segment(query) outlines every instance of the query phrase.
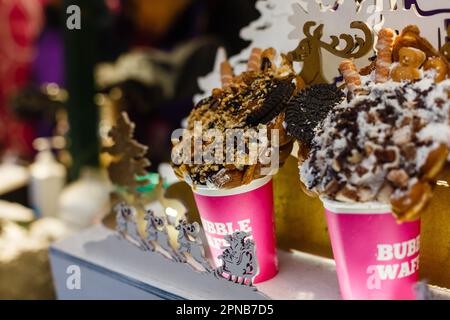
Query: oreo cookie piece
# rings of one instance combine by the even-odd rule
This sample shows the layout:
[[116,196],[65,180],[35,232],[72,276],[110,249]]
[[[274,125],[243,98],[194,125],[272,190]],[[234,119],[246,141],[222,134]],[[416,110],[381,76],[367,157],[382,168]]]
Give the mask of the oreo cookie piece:
[[275,87],[269,91],[262,106],[253,112],[247,117],[246,122],[249,125],[254,126],[258,124],[265,124],[272,120],[286,108],[286,104],[291,97],[295,87],[291,80],[282,80],[277,83],[276,87]]
[[344,99],[344,95],[341,90],[337,88],[334,84],[318,84],[305,89],[291,99],[288,104],[286,113],[287,131],[289,134],[307,146],[310,146],[315,134],[314,129],[328,114],[332,108],[338,104]]

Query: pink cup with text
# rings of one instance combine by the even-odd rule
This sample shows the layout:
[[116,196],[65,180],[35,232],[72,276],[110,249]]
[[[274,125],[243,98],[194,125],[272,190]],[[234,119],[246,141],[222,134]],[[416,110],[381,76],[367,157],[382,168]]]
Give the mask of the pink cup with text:
[[322,199],[325,209],[328,226],[342,299],[407,300],[415,299],[414,284],[418,281],[420,234],[420,220],[410,222],[398,223],[392,214],[389,205],[378,203],[364,203],[350,204]]
[[259,272],[254,281],[256,283],[271,279],[277,274],[278,268],[276,249],[272,177],[268,176],[254,181],[246,185],[231,189],[222,190],[203,188],[197,188],[193,190],[194,196],[200,215],[210,251],[216,266],[221,266],[221,261],[217,258],[222,252],[221,247],[229,245],[222,239],[226,236],[236,231],[244,231],[250,233],[255,243]]

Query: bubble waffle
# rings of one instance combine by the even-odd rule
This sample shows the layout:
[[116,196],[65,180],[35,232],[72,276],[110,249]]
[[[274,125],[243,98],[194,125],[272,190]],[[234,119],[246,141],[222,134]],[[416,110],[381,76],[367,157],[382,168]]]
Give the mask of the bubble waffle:
[[434,78],[436,82],[440,82],[444,80],[446,80],[445,79],[449,73],[449,67],[447,63],[446,62],[445,58],[439,57],[431,57],[425,62],[424,66],[424,70],[427,71],[431,70],[435,70],[436,74]]
[[[423,138],[422,131],[428,130],[436,123],[448,123],[448,113],[450,109],[450,102],[445,96],[450,87],[449,79],[436,85],[432,79],[424,79],[414,83],[399,83],[372,84],[364,88],[370,92],[366,95],[359,95],[349,102],[345,101],[335,108],[323,122],[317,135],[312,142],[312,149],[307,158],[301,166],[301,179],[309,190],[344,202],[392,201],[393,209],[400,219],[409,219],[416,216],[428,198],[429,184],[441,170],[447,158],[448,146],[428,138]],[[416,192],[420,188],[424,193]],[[417,193],[423,197],[418,198]]]
[[[228,129],[238,129],[247,130],[252,138],[256,138],[260,143],[266,141],[267,149],[258,150],[258,152],[278,152],[279,165],[284,164],[292,149],[293,143],[292,138],[286,134],[284,123],[284,109],[295,88],[292,65],[283,55],[281,67],[275,61],[275,50],[270,48],[263,51],[255,47],[247,64],[247,71],[233,77],[233,71],[228,63],[222,63],[222,88],[213,90],[212,94],[198,103],[194,108],[188,118],[187,129],[193,133],[197,122],[201,123],[202,130],[216,129],[225,136]],[[173,165],[176,175],[193,186],[201,185],[213,188],[227,189],[246,184],[267,174],[266,167],[260,162],[240,161],[236,158],[232,163],[217,164],[211,163]],[[184,140],[174,143],[174,150],[181,150],[186,144],[192,148],[192,140]],[[278,147],[272,143],[271,129],[277,129],[279,138]],[[255,135],[257,129],[267,129],[267,136]],[[250,155],[240,152],[241,160],[248,160]],[[214,141],[202,141],[203,148],[208,147]],[[248,149],[250,136],[245,136],[245,148]],[[225,144],[223,150],[225,160],[227,151]],[[246,129],[254,129],[254,135]]]
[[[348,61],[344,61],[340,68],[347,69],[346,90],[354,93],[333,110],[315,129],[317,134],[312,141],[311,150],[300,167],[301,179],[308,191],[327,196],[338,201],[351,202],[379,201],[385,203],[391,203],[393,211],[399,220],[415,220],[431,197],[433,181],[444,166],[448,158],[450,142],[447,137],[440,138],[440,131],[450,130],[450,103],[449,98],[450,86],[448,62],[425,39],[421,38],[417,27],[409,26],[395,39],[387,39],[386,35],[393,36],[392,30],[385,29],[380,31],[377,60],[368,67],[363,69],[365,75],[360,77],[360,85],[350,79],[357,79],[354,66]],[[391,60],[393,64],[389,65],[388,49],[393,41]]]
[[417,219],[419,216],[421,211],[426,205],[432,196],[432,192],[431,188],[429,184],[425,182],[420,182],[418,181],[411,186],[407,193],[402,193],[397,196],[395,194],[391,197],[391,201],[392,209],[397,215],[398,219],[402,221],[411,221]]

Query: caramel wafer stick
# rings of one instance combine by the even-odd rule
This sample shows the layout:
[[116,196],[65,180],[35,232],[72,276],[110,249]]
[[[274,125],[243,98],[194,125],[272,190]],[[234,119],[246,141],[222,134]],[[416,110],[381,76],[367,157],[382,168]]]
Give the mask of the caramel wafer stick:
[[387,81],[389,77],[390,67],[392,63],[392,54],[393,46],[395,38],[395,33],[392,29],[384,28],[379,31],[378,36],[377,44],[376,45],[377,53],[375,81],[378,83],[383,83]]
[[361,85],[361,81],[360,76],[353,61],[351,60],[346,59],[341,62],[339,66],[339,70],[340,70],[343,76],[348,88],[351,92],[353,92]]
[[224,89],[230,86],[232,82],[233,78],[233,70],[229,62],[230,61],[225,61],[223,62],[222,62],[220,67],[221,77],[222,88],[224,88]]
[[259,48],[253,48],[250,55],[247,65],[247,71],[259,71],[261,64],[261,60],[262,50]]

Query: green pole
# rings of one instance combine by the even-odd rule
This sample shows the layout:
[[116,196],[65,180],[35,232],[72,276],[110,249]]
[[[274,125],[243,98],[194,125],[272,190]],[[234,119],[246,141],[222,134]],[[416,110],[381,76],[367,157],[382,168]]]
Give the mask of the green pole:
[[[95,167],[99,166],[98,108],[94,102],[95,91],[93,70],[98,58],[99,50],[98,46],[102,17],[107,13],[103,0],[64,0],[62,10],[63,8],[65,60],[65,84],[69,94],[67,106],[70,130],[68,136],[69,148],[73,161],[69,176],[71,180],[76,179],[79,175],[80,169],[86,166]],[[71,14],[67,13],[67,8],[72,5],[76,5],[80,8],[81,28],[70,30],[66,24]]]

